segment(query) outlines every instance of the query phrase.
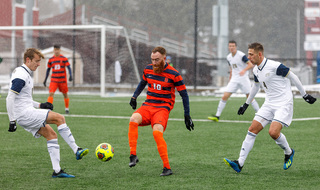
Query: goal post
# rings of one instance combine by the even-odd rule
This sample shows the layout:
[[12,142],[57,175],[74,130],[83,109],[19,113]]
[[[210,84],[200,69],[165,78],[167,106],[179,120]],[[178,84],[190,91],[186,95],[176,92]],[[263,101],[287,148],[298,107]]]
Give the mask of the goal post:
[[41,26],[0,26],[0,34],[1,36],[1,31],[12,31],[35,30],[48,30],[52,31],[53,30],[99,30],[100,32],[100,97],[105,96],[106,78],[106,31],[109,30],[122,30],[124,35],[125,39],[133,66],[136,79],[138,83],[140,81],[140,77],[135,59],[128,34],[126,28],[122,26],[118,26],[98,25],[43,25]]

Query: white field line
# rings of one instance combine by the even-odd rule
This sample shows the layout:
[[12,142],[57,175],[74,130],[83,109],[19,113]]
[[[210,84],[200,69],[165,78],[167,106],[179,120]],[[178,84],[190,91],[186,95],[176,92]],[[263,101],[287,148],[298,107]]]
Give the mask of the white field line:
[[[91,102],[96,103],[94,102],[102,103],[106,102],[107,103],[124,103],[129,104],[130,100],[130,98],[129,97],[127,101],[121,100],[112,100],[107,98],[102,100],[100,99],[96,100],[80,99],[72,99],[72,102]],[[190,99],[190,102],[196,102],[213,101],[219,101],[222,99],[220,98],[209,98],[205,99],[198,98],[194,99]],[[60,102],[64,101],[63,98],[56,98],[55,101],[59,101]],[[174,101],[177,102],[182,102],[182,100],[178,98]],[[145,99],[140,99],[142,103]],[[239,107],[241,106],[240,104]]]
[[[83,118],[94,118],[111,119],[125,119],[129,120],[131,118],[127,116],[108,116],[90,115],[81,115],[67,114],[69,115],[63,114],[66,117]],[[224,123],[250,123],[253,121],[248,121],[230,120],[219,120],[219,122]],[[316,120],[320,120],[320,117],[315,117],[311,118],[298,118],[292,120],[294,121],[305,121]],[[195,122],[214,122],[207,119],[191,119]],[[184,118],[169,118],[169,120],[174,121],[184,121]],[[7,112],[0,112],[0,115],[7,115]]]

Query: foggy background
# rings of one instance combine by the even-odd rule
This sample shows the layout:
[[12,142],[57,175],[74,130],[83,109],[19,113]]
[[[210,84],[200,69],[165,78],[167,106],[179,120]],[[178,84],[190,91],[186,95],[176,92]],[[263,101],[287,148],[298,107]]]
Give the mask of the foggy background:
[[[300,32],[300,46],[301,58],[305,57],[303,48],[304,34],[304,0],[279,0],[275,1],[255,0],[228,0],[229,4],[229,40],[233,39],[237,41],[239,50],[246,52],[248,44],[256,41],[264,44],[266,56],[286,58],[297,58],[296,50],[297,42],[297,32]],[[195,4],[194,0],[163,0],[159,1],[139,0],[76,0],[76,6],[84,5],[105,11],[109,14],[129,18],[135,22],[139,22],[148,27],[154,27],[155,30],[159,28],[164,31],[163,36],[168,32],[186,36],[193,38],[194,32],[194,14]],[[198,0],[198,22],[199,42],[211,44],[214,52],[217,38],[212,36],[212,6],[217,4],[217,0]],[[60,8],[60,0],[41,0],[39,2],[40,20],[59,14]],[[64,11],[72,10],[72,0],[64,0]],[[299,10],[300,23],[300,27],[297,31],[297,10]]]
[[[138,75],[142,75],[143,68],[150,63],[150,52],[156,46],[160,45],[166,47],[168,55],[172,57],[173,65],[181,74],[187,86],[195,89],[216,90],[226,85],[229,78],[229,68],[226,59],[228,52],[228,40],[237,40],[238,49],[247,54],[247,45],[253,42],[259,42],[264,45],[266,57],[279,61],[292,69],[298,76],[304,85],[312,85],[317,83],[317,51],[310,51],[306,53],[304,49],[305,33],[305,23],[304,18],[305,0],[280,0],[276,1],[252,0],[140,0],[34,0],[35,14],[38,20],[32,25],[61,25],[63,30],[63,25],[95,25],[100,24],[114,26],[124,26],[128,32],[128,36],[111,30],[107,32],[105,63],[106,88],[110,87],[117,88],[121,86],[132,88],[139,82],[134,72],[132,63],[133,61],[130,57],[126,37],[130,37],[130,43],[137,65]],[[46,56],[50,56],[53,44],[61,44],[70,62],[75,60],[74,66],[76,71],[74,87],[80,87],[87,86],[99,88],[101,72],[100,57],[100,44],[99,31],[78,30],[74,33],[70,30],[60,31],[33,31],[32,45],[46,52]],[[0,65],[0,75],[1,83],[6,83],[9,77],[10,70],[21,63],[21,55],[25,48],[25,42],[17,36],[17,41],[15,58],[10,57],[10,32],[6,38],[0,39],[1,44],[8,44],[1,47],[0,52],[3,61]],[[115,82],[115,61],[120,61],[122,69],[121,83]],[[45,66],[35,76],[35,86],[41,89],[44,76]],[[218,6],[228,7],[218,17],[220,24],[214,25],[216,17],[214,10]],[[25,7],[26,0],[15,0],[19,7]],[[0,15],[4,18],[11,19],[11,14]],[[219,35],[214,34],[217,29],[221,31]],[[74,50],[77,57],[71,57]],[[9,4],[12,0],[4,0]]]

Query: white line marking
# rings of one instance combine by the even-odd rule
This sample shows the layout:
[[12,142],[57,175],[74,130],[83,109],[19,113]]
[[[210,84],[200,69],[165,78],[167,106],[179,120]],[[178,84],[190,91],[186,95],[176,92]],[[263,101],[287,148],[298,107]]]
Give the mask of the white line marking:
[[[83,118],[94,118],[111,119],[130,119],[130,116],[108,116],[90,115],[77,115],[71,114],[65,115],[67,114],[61,114],[64,115],[66,117]],[[230,120],[219,120],[219,122],[224,123],[250,123],[253,121],[248,121]],[[292,120],[294,121],[305,121],[316,120],[320,120],[320,117],[315,117],[311,118],[298,118]],[[206,119],[192,119],[193,121],[200,122],[213,122],[213,121]],[[169,118],[169,120],[174,121],[184,121],[184,119],[182,118]],[[7,115],[7,112],[0,112],[0,115]]]

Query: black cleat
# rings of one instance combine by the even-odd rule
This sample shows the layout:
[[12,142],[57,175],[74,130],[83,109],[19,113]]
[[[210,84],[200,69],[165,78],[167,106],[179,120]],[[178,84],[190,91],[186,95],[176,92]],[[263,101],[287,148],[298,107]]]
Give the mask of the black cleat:
[[135,155],[131,154],[129,158],[130,158],[129,168],[130,167],[134,167],[139,161],[138,157]]
[[68,114],[69,114],[69,110],[65,110],[65,113]]
[[171,169],[167,169],[165,166],[163,169],[163,172],[159,175],[162,176],[168,176],[173,174],[172,170]]

